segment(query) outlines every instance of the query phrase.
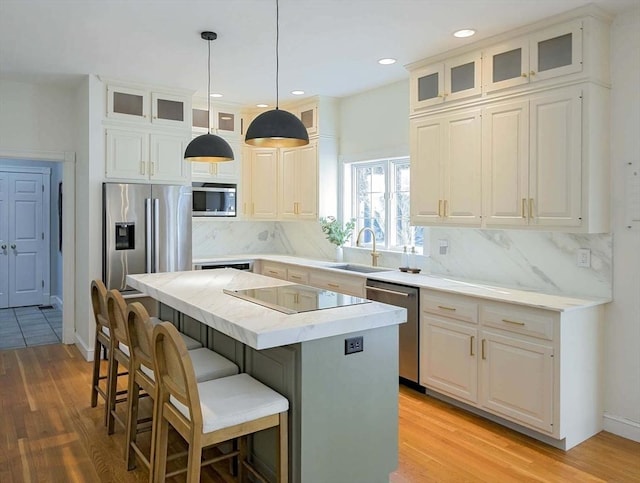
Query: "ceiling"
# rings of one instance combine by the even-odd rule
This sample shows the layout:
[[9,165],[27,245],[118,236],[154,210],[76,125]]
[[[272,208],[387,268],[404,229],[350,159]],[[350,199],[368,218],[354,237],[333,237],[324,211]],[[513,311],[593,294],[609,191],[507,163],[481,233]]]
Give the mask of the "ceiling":
[[[20,81],[70,83],[89,73],[106,77],[170,87],[187,88],[207,97],[207,42],[199,38],[202,30],[214,30],[219,38],[212,43],[212,92],[223,92],[225,101],[250,105],[260,102],[275,104],[275,0],[0,0],[0,78]],[[292,99],[291,89],[303,89],[306,96],[317,95],[343,97],[408,77],[404,65],[592,2],[613,15],[638,5],[638,0],[436,0],[280,0],[280,100]],[[478,33],[470,39],[454,39],[452,32],[461,28],[474,28]],[[395,57],[398,63],[382,67],[376,61],[383,57]]]

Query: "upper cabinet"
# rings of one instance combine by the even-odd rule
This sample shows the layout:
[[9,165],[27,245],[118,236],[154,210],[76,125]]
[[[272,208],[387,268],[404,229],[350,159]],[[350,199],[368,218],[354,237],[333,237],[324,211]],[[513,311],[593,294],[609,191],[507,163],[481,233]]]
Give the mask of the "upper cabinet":
[[105,136],[105,178],[121,181],[139,181],[184,184],[189,182],[190,174],[190,166],[184,159],[184,151],[190,139],[191,113],[191,92],[150,87],[136,84],[128,84],[118,81],[106,80],[106,109],[103,121]]
[[176,128],[186,128],[190,125],[191,119],[190,111],[191,107],[191,101],[188,95],[154,91],[150,89],[137,88],[114,84],[107,84],[107,106],[106,117],[113,120],[151,123],[161,126]]
[[492,92],[497,90],[575,73],[582,71],[582,21],[578,20],[551,27],[535,33],[508,41],[484,50],[483,55],[483,68],[484,72],[483,87],[484,92]]
[[234,160],[226,162],[208,163],[195,162],[191,163],[191,177],[193,181],[210,182],[238,182],[242,175],[242,155],[241,124],[242,120],[239,107],[212,102],[211,109],[211,114],[209,118],[209,107],[206,99],[194,99],[192,105],[192,138],[208,133],[210,125],[211,133],[221,137],[229,143],[234,153]]
[[417,111],[427,107],[450,101],[481,95],[481,52],[474,52],[459,57],[423,67],[411,72],[410,89],[410,95],[412,110]]
[[[337,187],[338,173],[337,138],[337,123],[338,115],[337,102],[334,98],[316,97],[293,103],[284,103],[281,108],[298,116],[309,133],[310,144],[294,148],[260,148],[243,145],[244,160],[242,169],[243,199],[243,216],[248,218],[302,220],[314,221],[323,216],[335,215],[337,211]],[[254,110],[243,111],[243,126],[245,131],[253,119],[264,111]]]
[[410,65],[411,212],[411,218],[414,224],[557,230],[582,233],[601,233],[609,231],[609,102],[609,50],[608,18],[594,6],[588,6],[485,40]]

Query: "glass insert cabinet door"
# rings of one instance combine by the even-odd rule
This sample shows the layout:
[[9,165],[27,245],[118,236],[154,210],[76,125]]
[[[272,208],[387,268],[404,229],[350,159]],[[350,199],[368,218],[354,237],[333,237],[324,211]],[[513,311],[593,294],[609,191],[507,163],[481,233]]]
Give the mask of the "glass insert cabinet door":
[[178,127],[186,127],[190,125],[191,121],[190,116],[190,107],[183,97],[160,93],[151,93],[152,103],[152,122],[156,124]]
[[481,56],[479,52],[451,59],[445,62],[430,65],[412,72],[410,92],[413,110],[419,109],[445,102],[473,96],[481,94]]
[[582,71],[582,21],[574,21],[567,23],[550,27],[534,34],[486,49],[483,55],[484,91],[488,92],[538,81]]
[[115,119],[126,120],[149,122],[149,108],[150,96],[148,91],[124,87],[108,85],[107,90],[107,117]]

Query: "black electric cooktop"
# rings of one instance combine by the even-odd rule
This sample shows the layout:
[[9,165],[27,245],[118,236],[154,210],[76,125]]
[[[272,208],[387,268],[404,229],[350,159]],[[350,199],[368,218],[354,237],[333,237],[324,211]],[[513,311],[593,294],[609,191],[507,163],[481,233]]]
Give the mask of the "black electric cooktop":
[[366,303],[371,302],[367,299],[303,285],[296,284],[283,286],[236,290],[223,289],[224,293],[288,314],[292,314]]

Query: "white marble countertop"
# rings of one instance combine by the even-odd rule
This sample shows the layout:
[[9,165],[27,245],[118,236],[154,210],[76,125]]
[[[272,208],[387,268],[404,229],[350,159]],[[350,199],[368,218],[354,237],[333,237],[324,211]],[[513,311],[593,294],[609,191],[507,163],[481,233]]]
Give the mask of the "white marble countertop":
[[194,265],[215,261],[252,260],[265,260],[313,268],[323,268],[336,273],[419,287],[481,298],[490,300],[546,309],[561,312],[590,307],[608,303],[612,299],[596,298],[585,298],[544,293],[533,291],[497,286],[480,282],[460,280],[435,275],[404,273],[395,268],[390,268],[386,271],[370,273],[362,273],[331,268],[347,263],[341,262],[315,260],[285,255],[269,255],[258,254],[251,256],[230,256],[193,260]]
[[137,290],[231,337],[256,349],[264,349],[403,323],[406,321],[406,309],[375,302],[292,314],[285,314],[268,308],[224,293],[223,289],[243,289],[292,285],[288,282],[236,269],[220,269],[214,270],[127,275],[127,284]]

